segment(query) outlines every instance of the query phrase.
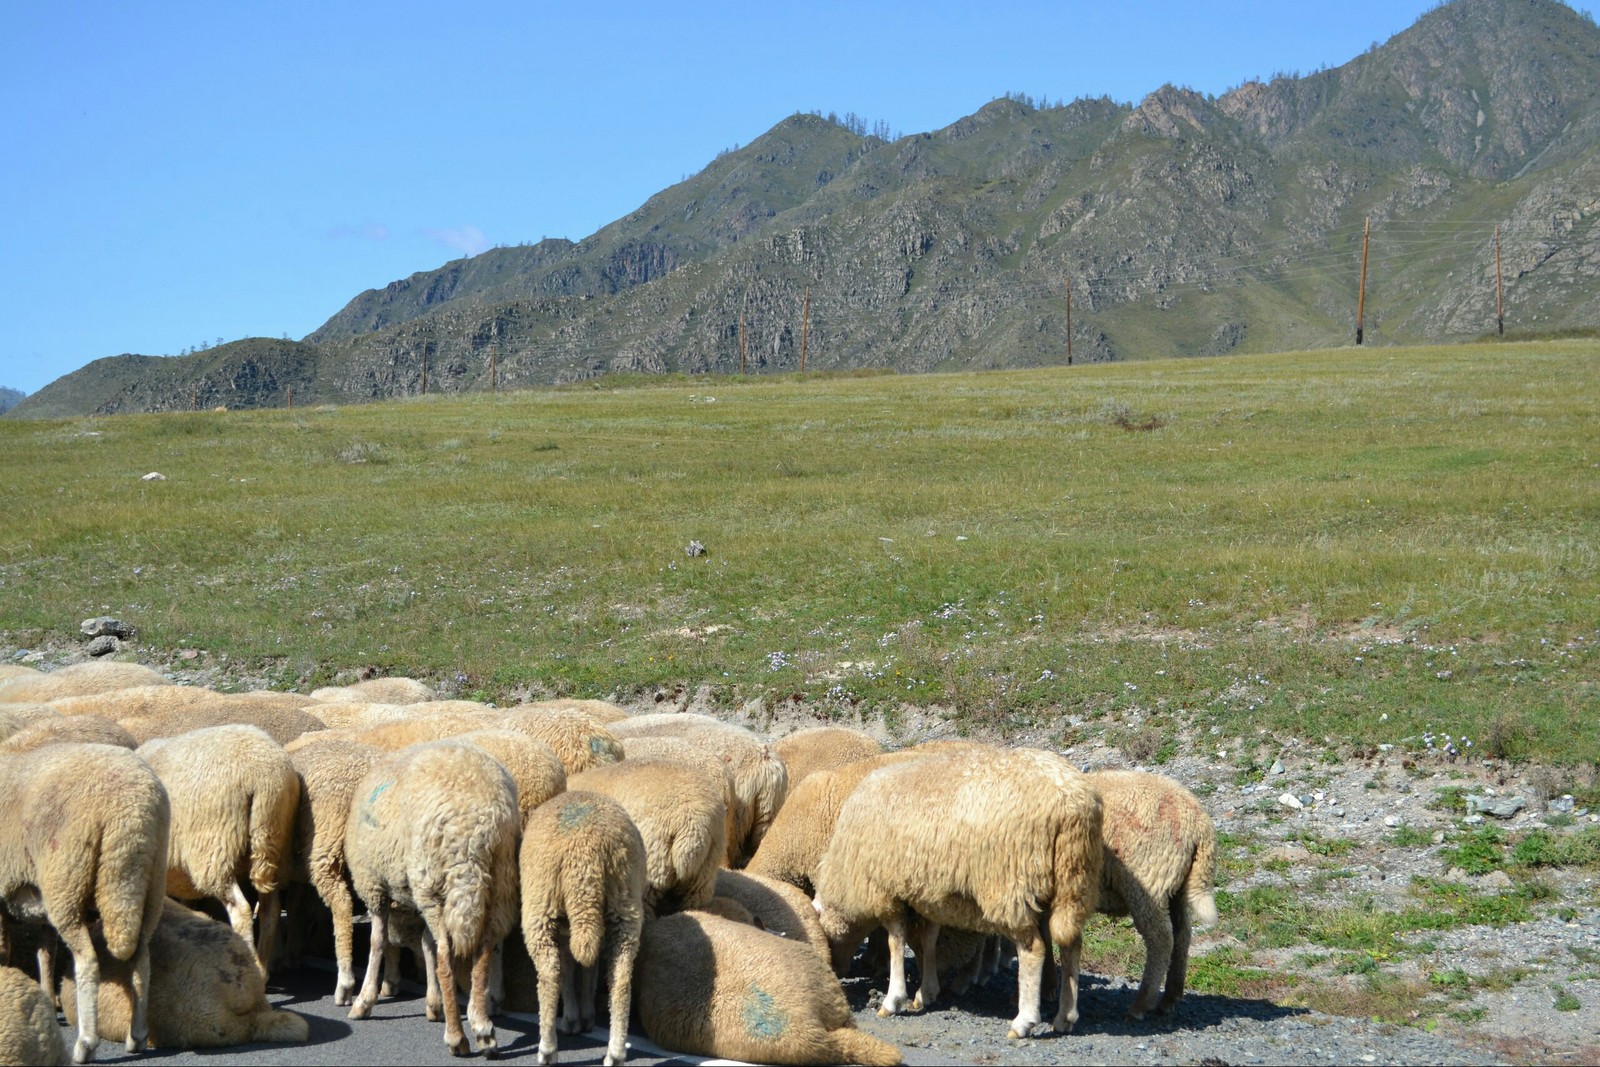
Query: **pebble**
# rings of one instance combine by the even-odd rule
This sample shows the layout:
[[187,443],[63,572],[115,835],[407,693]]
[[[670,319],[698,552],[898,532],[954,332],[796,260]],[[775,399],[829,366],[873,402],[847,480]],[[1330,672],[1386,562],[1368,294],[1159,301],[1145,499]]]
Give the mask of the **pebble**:
[[1278,797],[1278,803],[1282,806],[1294,810],[1299,810],[1303,809],[1304,805],[1300,798],[1291,793],[1284,793]]

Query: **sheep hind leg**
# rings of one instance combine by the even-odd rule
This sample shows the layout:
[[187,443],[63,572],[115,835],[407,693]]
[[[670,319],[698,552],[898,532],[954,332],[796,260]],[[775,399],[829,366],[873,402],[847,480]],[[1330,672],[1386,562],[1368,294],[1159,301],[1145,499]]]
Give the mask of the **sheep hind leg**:
[[259,967],[259,956],[254,931],[254,912],[240,885],[236,881],[231,888],[229,895],[222,902],[229,918],[230,924],[257,957]]
[[582,984],[579,980],[579,966],[571,955],[569,946],[563,942],[560,949],[560,991],[562,1007],[562,1015],[559,1025],[561,1032],[572,1034],[581,1033],[584,1029],[582,1022],[581,992]]
[[1082,940],[1081,934],[1060,948],[1061,955],[1058,1008],[1052,1025],[1058,1033],[1070,1033],[1080,1017],[1077,1006]]
[[1011,1021],[1007,1036],[1014,1039],[1029,1037],[1041,1021],[1040,1004],[1044,963],[1049,954],[1049,940],[1043,937],[1037,928],[1032,928],[1013,938],[1017,946],[1018,969],[1018,1015]]
[[905,974],[905,952],[906,918],[902,911],[885,919],[889,969],[889,982],[887,991],[877,1012],[878,1017],[887,1017],[898,1014],[905,1008],[909,1000]]
[[349,1019],[364,1019],[368,1017],[379,993],[380,972],[384,969],[388,927],[388,905],[384,902],[378,902],[370,910],[370,943],[367,968],[361,989],[348,1013]]
[[1181,1002],[1184,991],[1191,936],[1191,923],[1186,896],[1180,892],[1168,904],[1173,933],[1173,938],[1170,963],[1167,970],[1165,990],[1156,1010],[1160,1013],[1170,1012]]
[[468,1005],[468,1020],[480,1050],[487,1057],[493,1057],[498,1049],[489,1003],[489,988],[497,947],[489,944],[485,941],[474,958],[471,970],[471,981]]
[[1145,944],[1146,958],[1138,993],[1127,1013],[1129,1018],[1139,1020],[1155,1009],[1161,993],[1162,981],[1167,975],[1174,952],[1174,929],[1166,908],[1146,897],[1139,900],[1129,900],[1131,914],[1136,930]]
[[916,948],[920,975],[919,989],[911,1005],[914,1011],[930,1010],[937,1001],[941,991],[937,971],[937,945],[941,927],[929,920],[923,918]]
[[438,1022],[444,1009],[444,989],[448,989],[452,1004],[455,1002],[455,985],[442,986],[439,976],[439,956],[438,947],[430,932],[424,929],[420,939],[420,950],[426,982],[425,1015],[429,1021]]
[[55,960],[56,936],[54,931],[46,928],[41,935],[36,954],[39,982],[54,1006],[60,1008],[60,1000],[56,992],[55,973]]
[[276,888],[260,895],[256,909],[259,929],[256,951],[258,965],[264,977],[268,975],[276,943],[276,939],[281,916],[280,893]]
[[470,1045],[463,1029],[459,1005],[455,997],[454,948],[447,934],[436,940],[428,930],[423,933],[423,948],[425,955],[432,953],[434,957],[430,974],[436,974],[438,989],[450,991],[448,997],[441,997],[445,1024],[444,1040],[452,1055],[465,1057],[471,1053]]
[[79,1033],[73,1047],[72,1058],[74,1063],[81,1064],[92,1060],[100,1042],[98,1023],[98,990],[100,978],[99,960],[88,927],[80,923],[64,923],[57,926],[60,936],[72,954],[76,976],[76,1003]]
[[627,1034],[632,1002],[632,980],[639,940],[639,927],[633,924],[631,930],[626,927],[614,928],[611,934],[613,949],[611,953],[609,1039],[604,1063],[606,1067],[613,1067],[624,1062],[628,1053]]
[[149,1027],[148,1022],[149,994],[151,965],[150,938],[147,932],[139,941],[132,959],[130,972],[132,1001],[132,1013],[125,1044],[126,1051],[133,1053],[143,1050],[148,1044]]
[[569,965],[558,947],[553,930],[542,929],[536,933],[526,930],[530,951],[536,970],[540,1023],[539,1043],[536,1061],[540,1066],[556,1063],[558,1049],[557,1026],[558,1002]]

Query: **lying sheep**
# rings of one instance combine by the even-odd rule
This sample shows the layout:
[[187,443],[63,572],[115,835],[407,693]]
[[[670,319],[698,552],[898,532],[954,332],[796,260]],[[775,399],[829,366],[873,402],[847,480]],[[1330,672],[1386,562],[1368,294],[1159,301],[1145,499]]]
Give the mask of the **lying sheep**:
[[[265,983],[250,947],[228,926],[167,900],[150,944],[149,1007],[149,1042],[154,1048],[173,1049],[228,1046],[257,1042],[304,1042],[309,1036],[308,1020],[297,1014],[272,1008],[267,999]],[[131,1000],[127,966],[113,961],[104,962],[98,997],[99,1017],[103,1034],[115,1041],[129,1030]],[[62,998],[69,1025],[75,1023],[74,984],[70,977],[63,982]]]
[[793,791],[800,782],[816,771],[831,770],[882,754],[884,748],[876,739],[859,731],[837,726],[823,726],[798,731],[775,741],[772,746],[773,753],[786,765],[789,790]]
[[20,675],[0,681],[0,703],[44,703],[63,697],[103,692],[135,686],[170,684],[156,671],[138,664],[109,660],[99,660],[69,665],[54,671]]
[[371,913],[371,945],[366,975],[349,1017],[367,1018],[375,1001],[392,911],[420,917],[425,968],[436,977],[430,984],[430,1010],[436,984],[446,1024],[444,1040],[454,1055],[470,1053],[455,995],[455,965],[471,960],[471,988],[468,1016],[481,1050],[495,1049],[496,1041],[486,1002],[492,949],[516,926],[518,907],[517,841],[519,825],[515,784],[497,760],[473,745],[441,740],[409,747],[377,764],[360,783],[346,823],[346,855],[354,886]]
[[356,788],[371,769],[385,757],[376,748],[338,739],[290,754],[290,760],[300,780],[302,791],[296,819],[291,880],[309,882],[332,913],[337,974],[334,995],[336,1005],[349,1005],[356,985],[353,969],[353,929],[354,901],[350,887],[345,841],[347,822]]
[[805,894],[792,885],[745,871],[719,870],[716,877],[716,900],[726,899],[739,903],[762,929],[795,942],[810,945],[825,964],[832,964],[830,946],[811,901]]
[[[539,806],[526,821],[520,854],[523,936],[538,973],[540,1032],[538,1063],[556,1062],[556,1004],[558,988],[563,990],[566,1003],[564,1029],[574,1033],[593,1024],[594,984],[603,952],[609,964],[610,1032],[604,1064],[620,1064],[626,1057],[626,1036],[632,1001],[632,976],[643,922],[646,857],[644,840],[620,803],[605,795],[571,790]],[[572,962],[581,970],[581,977],[572,973]]]
[[58,716],[38,721],[0,741],[0,752],[25,752],[45,745],[64,743],[89,743],[106,744],[129,749],[137,748],[137,742],[130,733],[118,724],[99,716],[86,715],[72,717]]
[[901,1064],[899,1049],[856,1029],[841,987],[829,969],[809,947],[716,916],[688,911],[645,923],[634,976],[635,1000],[647,1036],[667,1049],[690,1054],[770,1064]]
[[248,697],[234,697],[183,708],[179,708],[143,716],[119,718],[119,723],[142,744],[158,738],[171,737],[201,729],[229,725],[245,725],[257,727],[281,747],[305,734],[326,730],[324,723],[304,710],[279,708]]
[[[148,742],[137,750],[164,783],[171,798],[172,826],[166,892],[179,900],[214,898],[224,906],[235,931],[256,951],[263,974],[267,971],[279,916],[278,891],[292,861],[293,838],[301,786],[293,765],[281,746],[253,725],[222,725]],[[256,909],[261,925],[259,941],[253,931],[252,910],[241,883],[246,878],[259,896]]]
[[729,846],[724,862],[730,865],[738,863],[737,830],[734,819],[738,804],[732,776],[727,763],[716,753],[683,738],[660,736],[631,738],[627,746],[628,760],[654,759],[663,760],[697,768],[721,784],[727,812],[726,836]]
[[18,969],[0,965],[0,1063],[35,1065],[54,1067],[66,1060],[66,1051],[52,1000],[37,982]]
[[295,711],[313,703],[307,696],[269,691],[256,691],[230,694],[195,686],[164,684],[133,686],[104,692],[63,697],[52,700],[49,706],[58,713],[67,716],[91,714],[113,719],[123,719],[160,715],[202,707],[231,707],[241,705],[251,711]]
[[601,766],[568,778],[568,789],[600,792],[619,802],[639,829],[646,848],[647,864],[645,906],[652,915],[703,904],[714,896],[717,865],[726,853],[726,811],[720,786],[704,772],[688,766],[661,760],[627,759],[619,763]]
[[[9,920],[48,921],[73,955],[78,984],[75,1003],[80,1030],[72,1052],[75,1063],[91,1059],[99,1042],[97,1003],[99,978],[97,939],[113,959],[129,961],[135,1001],[126,1046],[130,1053],[143,1047],[146,1039],[151,935],[160,917],[166,873],[170,811],[166,789],[144,761],[125,749],[104,745],[58,744],[21,754],[0,754],[0,898]],[[46,938],[40,961],[41,983],[53,986],[53,938]],[[4,921],[0,921],[0,960],[8,957]],[[90,922],[98,914],[101,926],[99,938],[91,936]]]
[[1175,781],[1156,774],[1127,771],[1102,771],[1087,776],[1103,801],[1105,857],[1098,910],[1116,916],[1130,915],[1146,947],[1146,960],[1138,993],[1127,1014],[1138,1020],[1153,1009],[1162,1014],[1174,1009],[1183,996],[1191,931],[1190,910],[1203,926],[1218,920],[1213,891],[1216,834],[1214,824],[1193,794]]
[[734,816],[735,839],[730,847],[731,866],[741,867],[755,852],[786,798],[788,779],[783,763],[773,755],[771,747],[745,728],[702,715],[686,713],[663,713],[635,717],[612,724],[611,731],[626,744],[630,738],[653,736],[680,737],[715,753],[728,764],[737,800]]
[[425,683],[406,677],[388,677],[372,679],[345,686],[326,687],[313,690],[309,699],[320,702],[379,703],[399,705],[408,705],[437,700],[439,695]]
[[[1064,1033],[1077,1021],[1077,969],[1083,926],[1096,907],[1103,864],[1102,803],[1086,777],[1060,757],[1040,750],[971,748],[939,753],[880,769],[863,779],[841,808],[832,840],[818,870],[816,905],[839,962],[846,961],[866,931],[881,924],[888,930],[890,987],[878,1014],[895,1014],[908,1003],[903,970],[908,909],[925,918],[931,933],[920,946],[922,984],[912,1008],[931,1007],[939,993],[935,946],[938,925],[1003,935],[1018,945],[1019,1010],[1009,1029],[1011,1038],[1026,1037],[1038,1023],[1043,970],[1052,939],[1062,952],[1062,996],[1053,1026]],[[895,811],[915,811],[915,819],[885,817]]]

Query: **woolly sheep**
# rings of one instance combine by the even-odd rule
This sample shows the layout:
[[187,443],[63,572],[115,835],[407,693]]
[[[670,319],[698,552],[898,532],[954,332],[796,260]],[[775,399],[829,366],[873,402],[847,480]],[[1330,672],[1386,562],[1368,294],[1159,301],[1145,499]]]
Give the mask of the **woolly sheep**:
[[[151,935],[160,917],[166,873],[170,811],[166,789],[144,761],[125,749],[105,745],[59,744],[0,759],[0,869],[0,899],[7,914],[0,918],[0,960],[8,956],[4,919],[49,922],[73,956],[78,981],[76,1010],[80,1030],[72,1051],[75,1063],[91,1059],[99,1042],[97,1003],[99,976],[97,939],[113,958],[130,962],[135,1003],[126,1046],[130,1053],[143,1047],[146,1039]],[[52,985],[54,938],[46,938],[40,961],[41,982]],[[91,937],[90,923],[95,914],[101,922],[100,937]]]
[[797,731],[777,740],[772,745],[773,752],[784,764],[787,771],[788,787],[791,792],[809,775],[818,771],[830,770],[882,754],[884,748],[876,739],[859,731],[837,726],[824,726]]
[[629,718],[628,713],[623,709],[608,701],[590,699],[562,698],[560,699],[529,702],[518,706],[526,710],[573,710],[583,713],[599,725],[607,725]]
[[455,1055],[470,1053],[454,991],[456,962],[471,960],[470,1024],[482,1050],[497,1048],[486,1004],[492,950],[516,925],[518,909],[517,841],[519,829],[515,783],[498,761],[476,746],[440,740],[410,747],[378,763],[359,783],[346,826],[346,855],[354,886],[371,913],[371,945],[366,975],[349,1017],[367,1018],[377,997],[379,976],[392,911],[420,916],[425,967],[435,975],[445,1021],[445,1043]]
[[115,719],[123,719],[157,715],[200,707],[231,707],[243,704],[246,709],[258,712],[266,710],[295,711],[313,703],[307,696],[262,690],[240,693],[222,693],[208,688],[172,684],[132,686],[103,692],[62,697],[52,700],[49,706],[58,713],[67,716],[93,714]]
[[1146,946],[1146,959],[1139,991],[1127,1014],[1139,1020],[1153,1009],[1161,1014],[1172,1010],[1182,998],[1191,932],[1190,910],[1203,926],[1218,920],[1213,891],[1216,834],[1214,824],[1193,794],[1176,782],[1160,775],[1129,771],[1102,771],[1086,776],[1103,799],[1105,856],[1098,911],[1117,916],[1129,915]]
[[326,687],[313,690],[310,696],[311,700],[322,702],[379,703],[402,705],[416,704],[436,700],[439,696],[432,688],[420,681],[405,677],[388,677],[372,679],[345,686]]
[[359,729],[414,718],[416,714],[409,705],[378,703],[329,702],[310,706],[303,710],[315,717],[331,730]]
[[568,790],[587,790],[605,794],[620,803],[639,830],[645,844],[647,860],[645,905],[652,915],[704,904],[714,895],[716,868],[726,852],[726,811],[720,787],[706,774],[692,767],[661,760],[627,759],[620,763],[601,766],[568,778]]
[[119,722],[142,744],[158,738],[167,738],[201,729],[230,725],[246,725],[256,727],[281,746],[307,733],[325,731],[324,723],[303,710],[275,708],[248,697],[236,697],[142,716],[118,718]]
[[[296,815],[300,797],[300,782],[292,763],[280,745],[255,726],[231,724],[149,741],[137,751],[164,782],[172,802],[171,842],[166,892],[179,900],[214,898],[224,906],[235,931],[256,951],[263,974],[268,968],[279,916],[278,890],[291,864]],[[241,883],[246,877],[259,896],[256,909],[261,926],[259,941],[253,931],[252,910]]]
[[34,703],[15,703],[11,704],[0,704],[0,739],[5,739],[30,726],[40,723],[46,723],[61,717],[46,704]]
[[[229,926],[192,911],[168,899],[150,943],[149,1042],[154,1047],[168,1049],[228,1046],[256,1042],[304,1042],[309,1036],[308,1020],[297,1014],[272,1008],[267,999],[265,982],[249,946]],[[110,960],[103,965],[98,1004],[103,1034],[114,1040],[127,1032],[130,1015],[127,967]],[[63,982],[62,997],[69,1024],[74,1022],[73,982],[70,977]]]
[[35,1065],[53,1067],[64,1062],[66,1051],[51,998],[38,983],[21,971],[7,966],[0,966],[0,1063]]
[[617,762],[624,757],[624,747],[612,730],[596,721],[585,712],[570,707],[551,708],[534,705],[522,705],[508,710],[505,715],[504,726],[527,734],[550,745],[561,760],[569,775],[581,773],[594,767]]
[[18,676],[0,681],[0,703],[28,702],[41,703],[63,697],[103,692],[135,686],[170,684],[156,671],[138,664],[117,661],[99,660],[65,666],[54,671]]
[[737,862],[737,832],[734,820],[738,802],[731,772],[727,763],[716,753],[683,738],[659,736],[631,738],[627,746],[628,760],[659,759],[699,769],[721,785],[727,812],[726,836],[729,846],[723,863],[733,864]]
[[23,752],[49,744],[68,743],[97,743],[132,749],[137,748],[137,742],[130,733],[118,724],[99,716],[86,715],[72,717],[58,716],[38,721],[0,741],[0,752]]
[[335,740],[292,753],[289,758],[301,782],[302,794],[296,817],[291,880],[309,882],[332,913],[337,974],[334,995],[334,1004],[349,1005],[356,985],[353,969],[353,928],[354,902],[348,881],[345,837],[348,817],[358,784],[385,755],[377,749],[346,740]]
[[550,746],[525,734],[509,729],[483,729],[460,734],[454,740],[476,745],[498,760],[508,772],[516,786],[519,811],[519,826],[524,824],[533,810],[566,789],[566,771]]
[[0,682],[19,677],[34,677],[44,673],[35,668],[20,664],[0,664]]
[[[912,1008],[931,1007],[939,993],[934,942],[940,925],[1006,936],[1018,945],[1018,1014],[1010,1026],[1010,1037],[1026,1037],[1038,1023],[1043,968],[1052,940],[1062,949],[1062,996],[1053,1027],[1065,1033],[1077,1021],[1077,970],[1083,926],[1095,909],[1103,864],[1101,801],[1086,777],[1061,758],[1040,750],[971,748],[940,753],[876,770],[854,789],[840,811],[832,841],[818,869],[816,906],[835,950],[836,963],[849,956],[865,931],[880,924],[887,927],[891,985],[878,1014],[895,1014],[908,1003],[903,966],[908,908],[924,918],[931,932],[921,945],[922,984]],[[894,818],[898,811],[916,812],[915,818]]]
[[290,753],[324,741],[340,739],[367,745],[385,752],[397,752],[412,745],[445,739],[464,732],[501,726],[505,717],[504,712],[483,707],[417,714],[398,720],[353,729],[329,730],[296,738],[285,746]]
[[646,923],[634,975],[635,1002],[647,1036],[667,1049],[690,1054],[772,1064],[901,1064],[899,1049],[856,1029],[841,987],[829,969],[809,947],[712,915],[688,911]]
[[785,800],[788,784],[787,771],[766,743],[748,729],[707,716],[688,713],[662,713],[635,717],[613,724],[610,729],[625,745],[630,738],[649,736],[670,736],[686,739],[716,753],[728,764],[738,802],[734,814],[735,841],[730,843],[731,866],[742,866],[753,855]]
[[[592,1022],[594,980],[603,954],[609,963],[610,1032],[604,1064],[620,1064],[626,1057],[626,1036],[632,1001],[632,976],[641,936],[646,860],[644,839],[620,803],[600,793],[571,790],[544,803],[531,814],[525,826],[520,855],[523,936],[538,973],[540,1019],[539,1064],[556,1062],[556,990],[566,989],[565,1030],[585,1030]],[[575,976],[564,955],[581,970]]]
[[811,946],[825,964],[831,964],[830,946],[811,901],[805,894],[792,885],[745,871],[723,870],[716,872],[716,898],[736,901],[745,908],[765,931]]

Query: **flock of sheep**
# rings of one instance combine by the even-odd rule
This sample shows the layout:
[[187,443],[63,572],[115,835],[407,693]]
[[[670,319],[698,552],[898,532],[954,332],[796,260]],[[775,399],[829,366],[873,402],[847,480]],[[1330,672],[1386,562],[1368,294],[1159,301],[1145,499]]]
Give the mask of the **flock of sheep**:
[[[630,1016],[661,1046],[683,1052],[772,1063],[900,1063],[898,1048],[856,1029],[839,980],[868,941],[862,966],[888,966],[881,1016],[919,1009],[996,973],[1010,951],[1017,957],[1018,1009],[1008,1033],[1024,1037],[1039,1027],[1046,964],[1061,956],[1056,1031],[1074,1026],[1082,929],[1094,911],[1131,915],[1148,953],[1132,1016],[1171,1009],[1182,996],[1192,919],[1213,922],[1214,825],[1193,796],[1168,778],[1132,772],[1083,773],[1052,752],[944,740],[890,753],[859,731],[824,726],[768,742],[747,729],[698,714],[629,715],[605,701],[553,700],[504,709],[443,699],[412,679],[381,679],[310,694],[226,694],[176,684],[135,663],[92,662],[48,672],[0,666],[0,964],[0,1062],[57,1063],[65,1055],[54,1005],[78,1031],[71,1058],[87,1062],[104,1036],[136,1049],[306,1040],[306,1020],[268,1005],[264,980],[278,945],[297,953],[317,912],[332,915],[336,1000],[359,1020],[396,987],[402,946],[423,959],[429,1019],[442,1019],[452,1053],[497,1048],[492,1016],[524,982],[505,946],[519,926],[537,986],[540,1063],[555,1062],[558,1034],[592,1027],[602,983],[611,1025],[605,1063],[623,1062]],[[358,989],[352,924],[359,905],[370,915],[370,954]],[[906,939],[918,958],[919,989],[907,994]],[[57,943],[67,946],[72,968],[57,985]]]

